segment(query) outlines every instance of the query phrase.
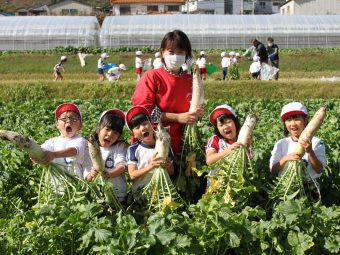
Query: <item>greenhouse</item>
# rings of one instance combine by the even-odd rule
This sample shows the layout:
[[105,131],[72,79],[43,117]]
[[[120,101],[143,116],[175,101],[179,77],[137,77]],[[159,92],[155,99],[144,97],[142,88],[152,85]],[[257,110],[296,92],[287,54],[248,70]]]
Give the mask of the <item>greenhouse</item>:
[[149,46],[158,48],[165,33],[177,29],[183,30],[189,36],[193,48],[199,49],[218,48],[216,49],[231,48],[243,48],[248,47],[252,38],[256,38],[265,43],[268,36],[272,36],[277,44],[282,48],[304,48],[327,47],[340,47],[340,15],[298,15],[292,16],[270,15],[193,15],[181,14],[183,15],[151,15],[129,16],[114,16],[106,17],[103,23],[100,33],[100,42],[102,47],[109,48],[114,48],[126,46],[131,47],[138,47]]
[[30,16],[20,17],[16,16],[14,17],[0,17],[0,50],[40,50],[51,49],[60,46],[73,46],[77,47],[82,46],[98,46],[98,42],[100,26],[95,16]]

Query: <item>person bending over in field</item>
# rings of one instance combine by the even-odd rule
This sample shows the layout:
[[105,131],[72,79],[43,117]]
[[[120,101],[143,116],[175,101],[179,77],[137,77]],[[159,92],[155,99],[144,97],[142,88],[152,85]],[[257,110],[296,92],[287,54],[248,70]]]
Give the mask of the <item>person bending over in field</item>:
[[53,68],[54,76],[54,81],[57,81],[59,78],[59,80],[63,80],[63,75],[62,77],[61,71],[65,72],[64,66],[65,62],[66,64],[67,58],[66,56],[62,56],[60,59],[60,62],[56,64]]

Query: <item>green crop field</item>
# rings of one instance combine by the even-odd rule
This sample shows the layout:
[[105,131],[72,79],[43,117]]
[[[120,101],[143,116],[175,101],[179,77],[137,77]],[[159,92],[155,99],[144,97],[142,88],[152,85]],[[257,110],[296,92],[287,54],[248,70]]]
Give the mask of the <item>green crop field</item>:
[[[241,80],[222,81],[220,72],[207,77],[205,84],[206,96],[203,119],[198,123],[202,145],[206,144],[207,140],[214,132],[208,120],[209,112],[218,105],[226,103],[234,107],[242,124],[249,113],[256,113],[258,120],[254,131],[252,144],[253,152],[252,163],[254,174],[253,191],[246,189],[239,191],[242,196],[236,199],[236,205],[222,202],[211,194],[196,202],[188,200],[177,210],[165,209],[159,212],[150,212],[138,207],[119,212],[111,209],[105,198],[95,199],[80,185],[74,185],[73,196],[46,193],[44,177],[49,169],[32,163],[27,153],[7,141],[0,140],[0,254],[172,254],[250,254],[339,254],[340,250],[340,143],[340,82],[322,81],[321,77],[340,77],[340,65],[339,50],[283,50],[281,56],[280,81],[250,81],[247,72],[250,62],[241,58],[240,66]],[[134,54],[130,52],[112,52],[108,62],[125,64],[128,68],[118,83],[100,82],[96,73],[99,54],[95,52],[86,58],[87,64],[83,69],[76,55],[63,52],[36,52],[32,53],[4,52],[0,53],[0,129],[16,131],[42,144],[47,139],[58,135],[55,125],[54,112],[56,105],[69,100],[79,105],[83,116],[82,136],[87,137],[94,131],[101,112],[109,108],[118,108],[126,111],[131,105],[130,99],[136,84],[134,70]],[[304,103],[312,116],[323,104],[327,106],[326,119],[315,135],[323,140],[326,147],[327,165],[320,179],[321,199],[318,203],[308,203],[305,198],[295,198],[272,206],[267,195],[272,187],[274,178],[269,174],[269,157],[275,142],[283,137],[283,125],[279,118],[282,105],[297,99]],[[53,82],[52,67],[64,53],[69,57],[65,66],[64,81]],[[219,51],[211,50],[206,60],[219,66]],[[130,134],[124,129],[123,138],[128,143]],[[153,57],[151,52],[145,56]]]

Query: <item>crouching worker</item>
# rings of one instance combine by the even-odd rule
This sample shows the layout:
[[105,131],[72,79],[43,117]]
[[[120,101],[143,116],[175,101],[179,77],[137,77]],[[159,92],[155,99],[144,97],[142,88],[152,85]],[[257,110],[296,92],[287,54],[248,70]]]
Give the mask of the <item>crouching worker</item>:
[[124,71],[126,71],[126,66],[123,64],[121,64],[117,67],[113,67],[109,69],[106,76],[107,76],[107,78],[110,82],[114,82],[119,80],[121,73],[119,72]]
[[75,175],[82,179],[83,177],[83,173],[87,168],[91,168],[91,162],[89,159],[86,139],[76,133],[82,128],[82,117],[79,109],[75,104],[69,103],[63,103],[55,109],[56,126],[60,133],[60,136],[52,138],[44,142],[41,146],[45,153],[44,157],[40,160],[32,158],[32,161],[43,165],[47,165],[51,162],[55,163],[64,167],[63,169],[71,174]]
[[134,196],[137,192],[137,191],[146,186],[150,181],[152,177],[154,169],[162,165],[167,170],[170,175],[174,174],[174,169],[172,161],[173,155],[171,148],[169,151],[169,156],[165,163],[155,152],[155,144],[156,142],[155,133],[149,112],[142,106],[135,106],[128,110],[126,114],[126,124],[128,128],[132,133],[134,138],[139,140],[129,147],[127,151],[127,156],[128,172],[132,182],[132,192]]

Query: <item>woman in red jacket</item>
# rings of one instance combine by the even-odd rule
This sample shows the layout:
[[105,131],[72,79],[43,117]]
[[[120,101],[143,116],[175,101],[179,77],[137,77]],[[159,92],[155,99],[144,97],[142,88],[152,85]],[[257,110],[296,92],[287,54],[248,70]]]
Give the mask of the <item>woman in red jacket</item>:
[[[192,76],[182,70],[181,66],[189,59],[192,59],[192,55],[191,44],[186,34],[179,30],[175,30],[166,34],[162,40],[160,49],[162,62],[164,63],[164,66],[157,69],[150,70],[144,74],[138,83],[132,98],[132,106],[141,105],[147,108],[152,114],[154,120],[162,122],[163,126],[169,126],[170,130],[171,142],[172,148],[175,154],[180,153],[182,146],[181,142],[182,130],[183,125],[195,123],[203,114],[203,107],[193,112],[188,112],[192,93]],[[157,117],[161,117],[160,121]]]

